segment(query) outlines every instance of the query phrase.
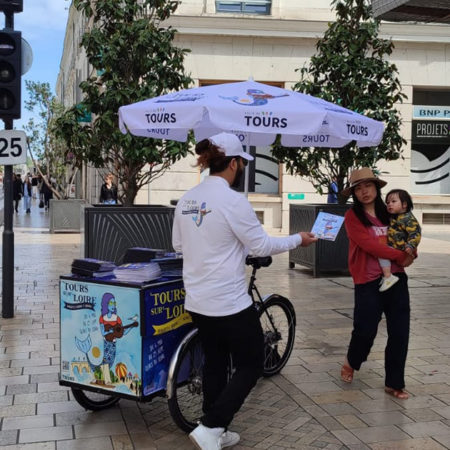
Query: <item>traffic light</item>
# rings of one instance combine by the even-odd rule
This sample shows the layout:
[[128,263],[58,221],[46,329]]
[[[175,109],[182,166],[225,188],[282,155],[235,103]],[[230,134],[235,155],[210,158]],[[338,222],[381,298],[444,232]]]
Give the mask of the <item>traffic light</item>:
[[0,31],[0,119],[19,119],[21,116],[21,33],[22,32],[5,29]]
[[0,11],[13,12],[22,12],[23,10],[23,0],[0,0]]

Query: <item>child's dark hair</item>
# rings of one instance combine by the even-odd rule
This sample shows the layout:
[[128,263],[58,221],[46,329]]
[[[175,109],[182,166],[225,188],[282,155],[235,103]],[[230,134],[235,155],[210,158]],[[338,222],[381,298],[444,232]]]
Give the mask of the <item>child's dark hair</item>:
[[390,195],[393,194],[397,194],[401,203],[406,203],[406,207],[407,211],[405,212],[410,212],[414,208],[412,199],[410,195],[407,191],[400,189],[393,189],[386,194],[386,202],[387,202]]
[[199,155],[197,162],[197,166],[199,166],[203,169],[210,168],[210,174],[219,173],[226,169],[231,161],[235,157],[228,157],[215,145],[208,139],[205,139],[196,144],[195,150],[196,154]]

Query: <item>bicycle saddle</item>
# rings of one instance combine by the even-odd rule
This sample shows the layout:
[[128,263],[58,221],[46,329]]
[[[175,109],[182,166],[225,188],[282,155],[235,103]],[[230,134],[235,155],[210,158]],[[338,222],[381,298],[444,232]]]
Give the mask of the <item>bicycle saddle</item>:
[[246,258],[246,265],[250,265],[257,269],[261,268],[262,267],[267,267],[271,265],[272,261],[272,257],[270,256],[260,257],[248,255]]

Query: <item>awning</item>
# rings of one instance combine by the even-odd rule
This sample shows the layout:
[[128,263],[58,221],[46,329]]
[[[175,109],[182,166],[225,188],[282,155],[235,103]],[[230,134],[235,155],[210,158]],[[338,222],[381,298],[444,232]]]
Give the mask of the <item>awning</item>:
[[373,13],[374,17],[387,21],[402,22],[406,21],[411,22],[446,23],[450,23],[450,0],[445,0],[372,0]]

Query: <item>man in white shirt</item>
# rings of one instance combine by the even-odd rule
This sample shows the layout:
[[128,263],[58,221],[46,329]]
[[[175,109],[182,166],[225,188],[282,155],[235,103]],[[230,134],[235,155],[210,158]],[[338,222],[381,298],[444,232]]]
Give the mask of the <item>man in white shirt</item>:
[[[248,253],[257,256],[269,256],[301,246],[308,246],[317,240],[312,233],[304,232],[285,237],[271,237],[264,231],[247,199],[230,187],[238,186],[245,166],[253,157],[243,151],[240,141],[234,134],[221,133],[197,143],[198,165],[203,169],[210,168],[210,175],[201,183],[187,192],[177,204],[173,228],[173,246],[175,250],[183,253],[183,276],[186,292],[185,307],[191,314],[194,323],[198,328],[205,355],[205,364],[203,372],[204,415],[201,419],[201,423],[190,435],[191,440],[200,450],[216,450],[236,444],[240,439],[238,434],[226,429],[263,372],[263,335],[257,312],[247,291],[245,268],[245,258]],[[235,371],[231,379],[227,383],[227,364],[231,352]]]

